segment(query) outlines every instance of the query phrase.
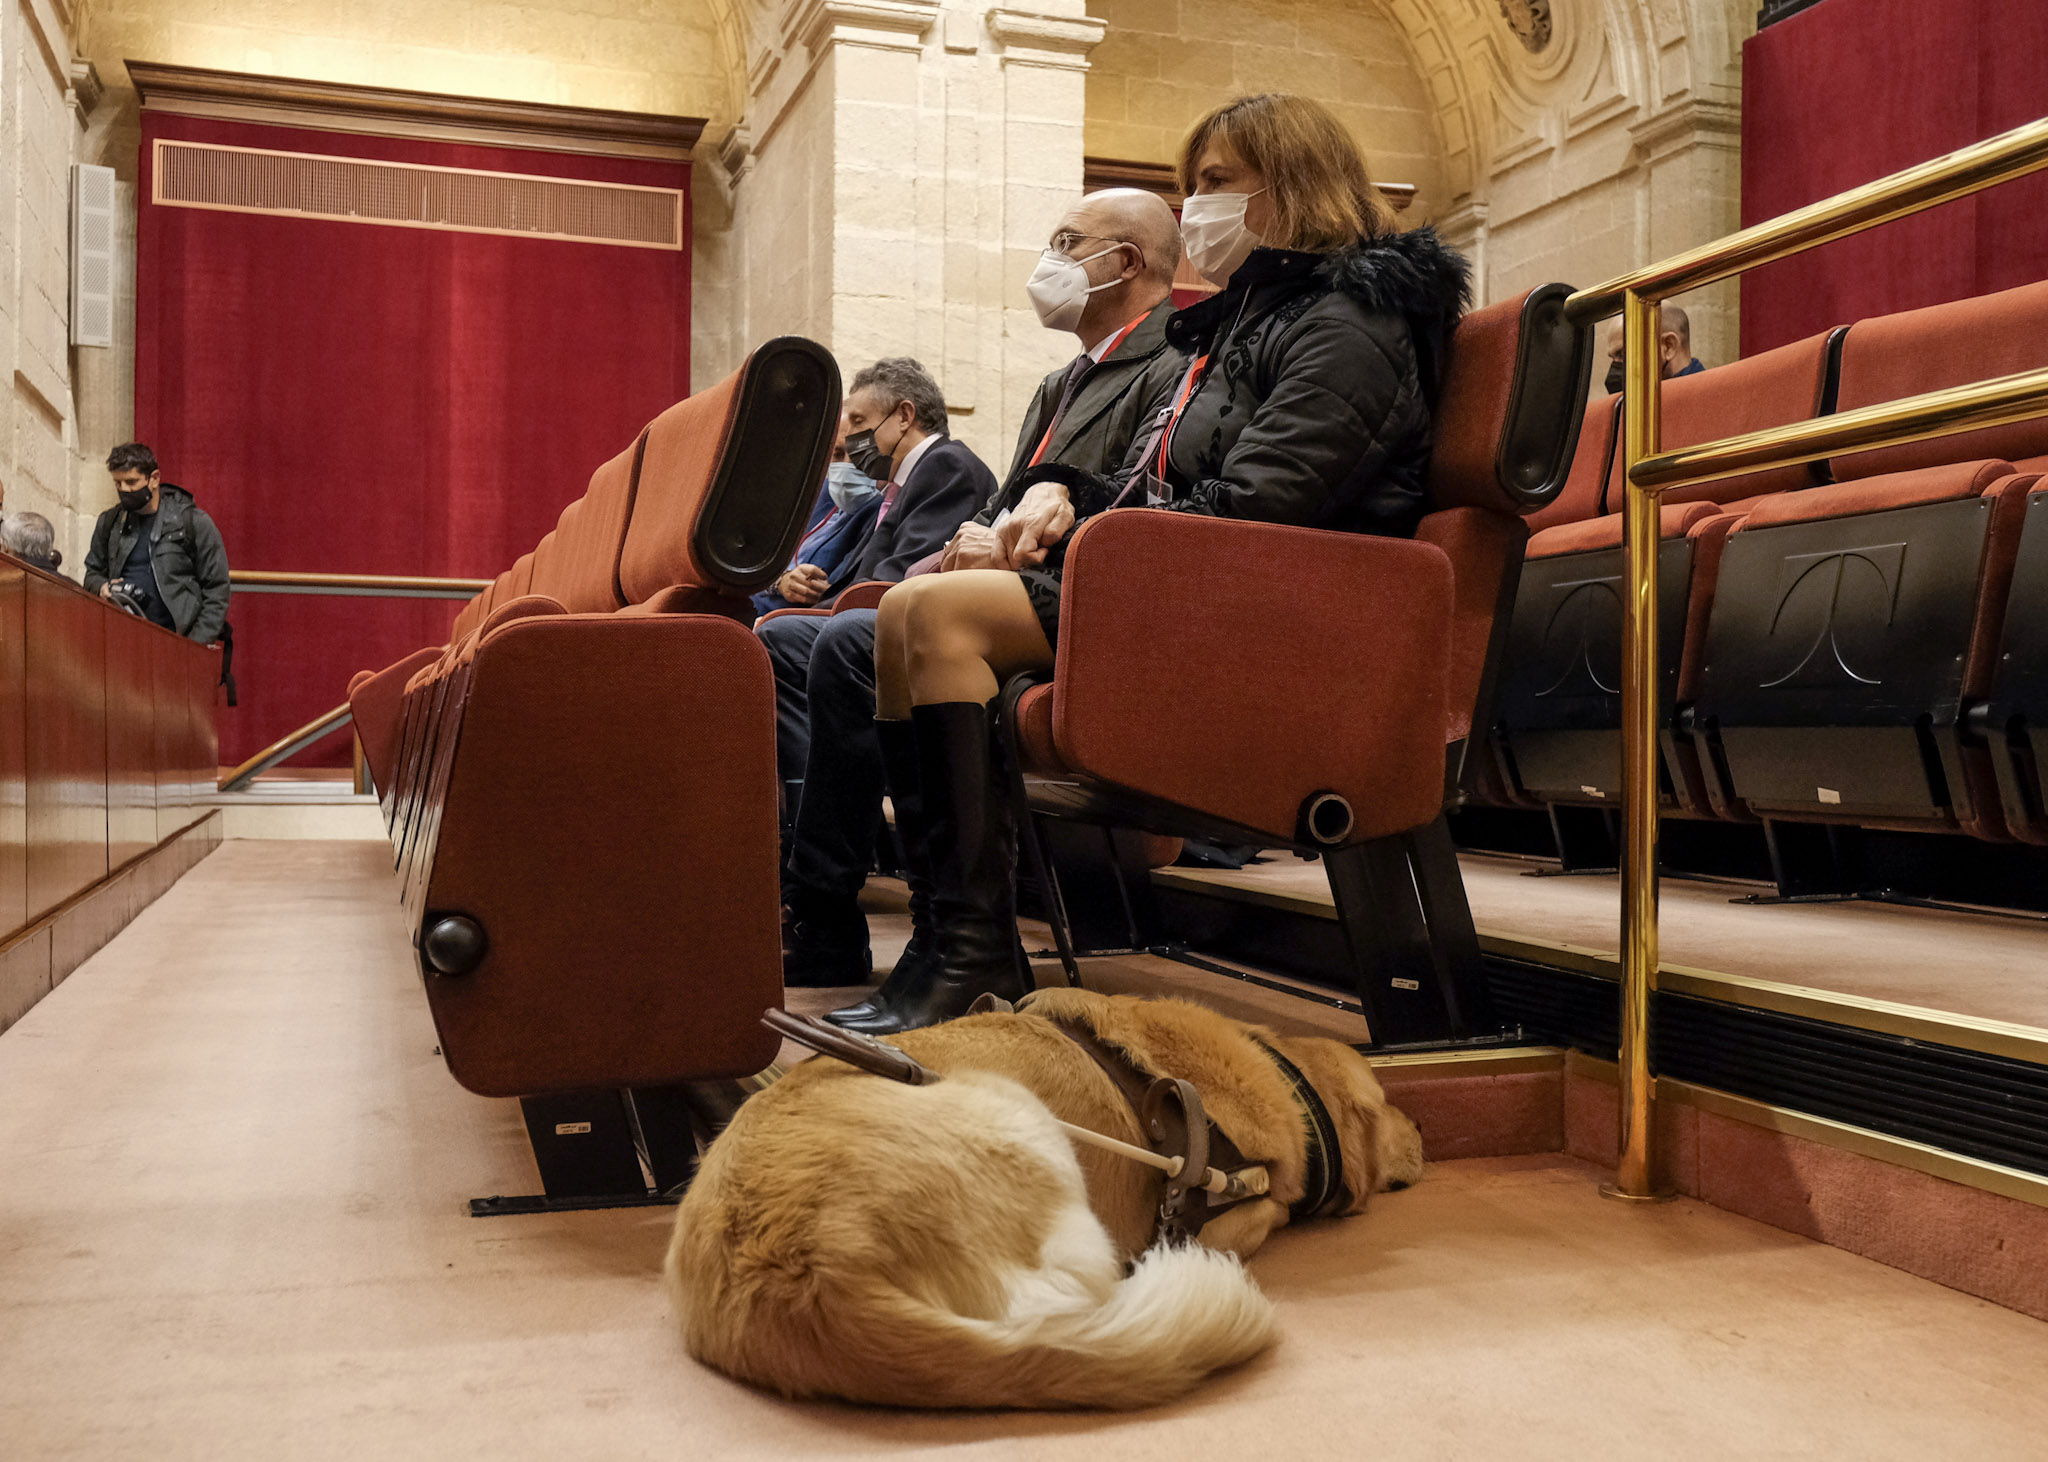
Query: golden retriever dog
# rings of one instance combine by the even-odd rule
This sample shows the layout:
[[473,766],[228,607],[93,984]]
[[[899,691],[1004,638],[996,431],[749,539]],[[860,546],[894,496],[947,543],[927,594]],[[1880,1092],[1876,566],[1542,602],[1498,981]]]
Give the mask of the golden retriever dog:
[[[1315,1087],[1337,1131],[1345,1185],[1338,1212],[1357,1213],[1373,1192],[1415,1181],[1423,1165],[1416,1127],[1388,1103],[1364,1057],[1334,1039],[1281,1037],[1194,1004],[1060,989],[1035,992],[1013,1013],[985,1013],[891,1038],[941,1079],[909,1087],[824,1057],[809,1059],[746,1103],[708,1151],[678,1216],[665,1269],[689,1354],[730,1375],[786,1394],[915,1407],[1134,1408],[1181,1396],[1212,1371],[1248,1360],[1273,1340],[1273,1309],[1241,1265],[1288,1216],[1308,1177],[1308,1120],[1290,1082],[1259,1042],[1281,1051]],[[1199,1090],[1209,1118],[1270,1176],[1270,1192],[1212,1218],[1195,1245],[1151,1245],[1162,1180],[1157,1170],[1073,1141],[1054,1118],[1143,1145],[1137,1121],[1114,1082],[1053,1019],[1080,1025],[1128,1055],[1140,1072],[1185,1078]]]

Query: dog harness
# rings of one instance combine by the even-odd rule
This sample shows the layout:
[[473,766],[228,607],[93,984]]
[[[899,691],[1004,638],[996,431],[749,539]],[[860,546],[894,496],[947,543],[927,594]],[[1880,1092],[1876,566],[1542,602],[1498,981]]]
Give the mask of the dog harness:
[[[1347,1202],[1341,1151],[1333,1120],[1318,1093],[1297,1066],[1270,1044],[1253,1038],[1282,1074],[1304,1116],[1306,1147],[1303,1195],[1288,1207],[1291,1222],[1320,1217]],[[1093,1030],[1074,1022],[1052,1018],[1049,1022],[1093,1060],[1108,1077],[1130,1107],[1148,1141],[1156,1145],[1172,1134],[1154,1130],[1156,1119],[1147,1110],[1148,1095],[1158,1078],[1140,1069],[1127,1051],[1101,1039]],[[1180,1195],[1170,1194],[1162,1201],[1158,1237],[1194,1238],[1208,1221],[1238,1204],[1263,1195],[1250,1193],[1221,1201],[1197,1188]],[[1204,1114],[1207,1131],[1207,1161],[1227,1173],[1254,1167],[1226,1132]]]

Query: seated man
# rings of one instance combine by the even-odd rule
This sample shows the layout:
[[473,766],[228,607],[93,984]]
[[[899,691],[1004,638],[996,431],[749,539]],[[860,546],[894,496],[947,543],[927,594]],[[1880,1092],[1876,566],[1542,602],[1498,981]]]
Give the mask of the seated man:
[[[883,486],[860,542],[848,549],[825,591],[864,581],[899,582],[912,565],[943,548],[963,521],[988,498],[996,485],[992,473],[968,447],[947,435],[947,413],[939,386],[914,359],[889,357],[857,372],[846,394],[840,431],[852,466]],[[822,616],[769,617],[757,627],[776,675],[778,773],[784,785],[803,776],[813,734],[807,686],[816,643],[831,620]],[[871,711],[842,724],[835,720],[819,729],[821,735],[866,743],[872,755]]]
[[58,572],[62,557],[54,546],[54,529],[49,520],[41,514],[25,511],[6,515],[0,522],[0,549],[16,558],[52,573]]
[[[1048,461],[1096,472],[1113,468],[1167,402],[1187,363],[1165,340],[1171,281],[1181,257],[1181,239],[1170,208],[1155,195],[1135,190],[1110,190],[1086,196],[1060,220],[1026,290],[1043,324],[1076,336],[1082,353],[1042,381],[1019,436],[1010,478]],[[877,616],[872,610],[840,613],[824,623],[810,663],[808,697],[815,728],[783,880],[792,922],[783,963],[788,984],[863,985],[873,978],[866,923],[855,901],[872,863],[883,790],[883,755],[890,748],[875,741],[873,649]],[[890,981],[915,982],[929,949],[926,891],[919,879],[912,886],[913,938]],[[995,493],[960,538],[986,537],[1002,493]],[[851,1025],[872,1008],[864,1002],[833,1017]]]
[[[1659,358],[1661,379],[1667,379],[1699,373],[1705,368],[1691,353],[1689,317],[1683,309],[1673,304],[1665,303],[1659,306]],[[1610,329],[1606,348],[1610,363],[1605,379],[1605,389],[1610,394],[1619,393],[1623,387],[1623,331],[1618,319]]]
[[857,554],[878,509],[881,486],[847,459],[844,442],[845,423],[842,417],[824,488],[788,569],[771,588],[752,596],[757,616],[785,608],[813,606],[827,601],[852,582]]
[[120,503],[99,514],[85,563],[84,588],[111,601],[117,584],[151,621],[204,645],[219,641],[226,620],[230,595],[229,569],[219,529],[183,487],[162,482],[157,460],[148,446],[131,442],[114,448],[107,462]]

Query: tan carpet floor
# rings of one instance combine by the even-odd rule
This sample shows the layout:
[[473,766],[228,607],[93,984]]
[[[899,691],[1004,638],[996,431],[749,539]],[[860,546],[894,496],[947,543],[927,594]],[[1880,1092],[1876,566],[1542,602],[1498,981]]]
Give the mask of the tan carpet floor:
[[[1663,962],[2048,1030],[2048,920],[1873,903],[1740,905],[1729,902],[1752,887],[1666,878],[1660,891],[1660,943]],[[1484,932],[1563,943],[1612,955],[1619,946],[1619,883],[1615,876],[1524,877],[1536,865],[1505,857],[1465,855],[1460,859],[1475,920]],[[1320,864],[1270,854],[1267,860],[1237,872],[1201,873],[1202,878],[1279,892],[1330,905],[1328,879]]]
[[1254,1265],[1282,1312],[1283,1344],[1185,1404],[1138,1416],[921,1415],[781,1403],[699,1370],[682,1355],[655,1278],[669,1215],[652,1209],[474,1221],[462,1200],[532,1186],[514,1103],[468,1096],[444,1072],[412,970],[381,844],[229,842],[0,1039],[0,1457],[25,1459],[683,1459],[938,1455],[1001,1458],[2041,1457],[2048,1432],[2048,1326],[1877,1265],[1689,1202],[1637,1212],[1597,1198],[1594,1170],[1558,1156],[1445,1163],[1362,1219],[1283,1234]]

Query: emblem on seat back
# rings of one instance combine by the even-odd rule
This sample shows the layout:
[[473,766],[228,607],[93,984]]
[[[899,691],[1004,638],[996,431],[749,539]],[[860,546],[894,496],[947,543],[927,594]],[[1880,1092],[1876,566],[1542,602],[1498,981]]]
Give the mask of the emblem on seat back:
[[1546,675],[1559,664],[1552,647],[1567,647],[1568,658],[1547,686],[1536,693],[1538,699],[1554,697],[1567,699],[1619,694],[1620,657],[1619,634],[1622,605],[1619,574],[1603,577],[1561,582],[1551,587],[1559,594],[1545,630],[1542,661]]
[[1843,642],[1845,634],[1854,636],[1858,649],[1878,650],[1870,629],[1889,629],[1894,621],[1906,543],[1898,542],[1784,557],[1781,563],[1771,637],[1803,648],[1797,661],[1777,678],[1760,682],[1760,689],[1882,684],[1882,677],[1856,668]]

